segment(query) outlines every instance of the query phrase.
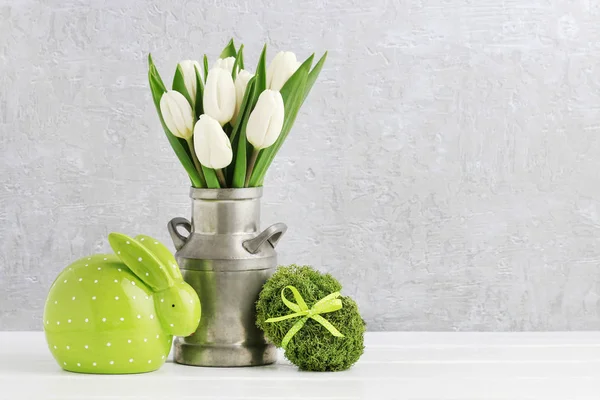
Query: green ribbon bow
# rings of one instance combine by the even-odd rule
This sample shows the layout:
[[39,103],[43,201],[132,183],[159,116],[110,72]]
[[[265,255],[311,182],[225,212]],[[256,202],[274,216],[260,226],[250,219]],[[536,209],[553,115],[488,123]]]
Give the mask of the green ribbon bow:
[[[342,308],[342,302],[339,298],[340,292],[335,292],[323,298],[317,302],[309,309],[298,290],[293,286],[287,286],[282,289],[281,294],[282,299],[285,305],[295,313],[279,317],[267,319],[265,322],[272,323],[281,321],[301,316],[303,317],[293,325],[282,340],[282,347],[285,349],[292,338],[304,325],[309,318],[311,318],[319,323],[327,329],[333,336],[340,337],[345,337],[333,325],[319,314],[329,313],[338,310]],[[285,290],[290,288],[297,304],[290,301],[285,297]]]

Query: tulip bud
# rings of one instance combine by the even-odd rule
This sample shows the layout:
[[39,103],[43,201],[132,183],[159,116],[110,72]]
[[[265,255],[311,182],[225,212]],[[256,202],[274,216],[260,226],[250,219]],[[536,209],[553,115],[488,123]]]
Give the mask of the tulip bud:
[[181,93],[171,90],[162,95],[160,102],[160,111],[166,126],[173,135],[187,140],[192,137],[194,124],[194,115],[191,107],[186,98]]
[[204,113],[214,118],[222,125],[230,121],[235,111],[236,99],[236,92],[234,83],[231,74],[227,70],[220,68],[214,68],[209,71],[204,89],[203,102]]
[[194,128],[194,148],[199,161],[203,165],[208,168],[219,169],[226,167],[231,163],[233,155],[230,141],[226,134],[217,120],[203,113],[199,118]]
[[292,52],[279,52],[273,59],[267,71],[267,88],[278,91],[283,87],[287,80],[291,77],[301,64],[297,60],[295,54]]
[[234,114],[232,118],[232,122],[236,122],[246,90],[249,81],[254,75],[243,69],[238,72],[235,82],[236,98],[236,105]]
[[197,61],[191,60],[184,60],[179,63],[183,74],[184,83],[192,102],[192,106],[194,106],[196,99],[197,87],[196,74],[195,67],[201,72],[201,66]]
[[246,133],[247,139],[257,150],[266,148],[272,145],[277,139],[282,129],[284,118],[284,104],[281,94],[277,91],[267,89],[260,94],[254,109],[250,114],[246,128]]
[[221,58],[217,59],[215,63],[213,64],[213,68],[221,68],[227,70],[231,75],[235,61],[235,57],[228,57],[224,59]]

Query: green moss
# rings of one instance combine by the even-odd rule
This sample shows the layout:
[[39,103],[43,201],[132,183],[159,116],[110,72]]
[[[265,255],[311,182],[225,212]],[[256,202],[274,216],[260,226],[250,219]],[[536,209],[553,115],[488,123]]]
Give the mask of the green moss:
[[[338,371],[347,369],[359,359],[364,349],[363,339],[365,328],[365,324],[360,315],[356,303],[349,297],[341,296],[342,309],[321,315],[334,325],[345,337],[337,338],[316,321],[309,319],[304,326],[290,341],[285,352],[286,357],[302,370],[317,371]],[[287,315],[293,312],[281,301],[281,290],[286,286],[291,285],[296,287],[309,307],[324,297],[341,289],[340,283],[329,274],[322,274],[308,266],[292,266],[280,267],[264,286],[257,303],[257,325],[276,346],[281,347],[281,341],[290,328],[297,322],[298,318],[272,323],[264,322],[269,318]],[[290,294],[288,300],[294,300]]]

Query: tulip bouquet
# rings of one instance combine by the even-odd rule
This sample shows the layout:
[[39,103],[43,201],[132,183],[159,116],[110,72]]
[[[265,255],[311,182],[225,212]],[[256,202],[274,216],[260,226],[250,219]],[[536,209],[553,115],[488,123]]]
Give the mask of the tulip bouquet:
[[297,62],[295,54],[288,52],[279,52],[266,68],[266,44],[263,48],[254,74],[244,68],[243,44],[237,50],[232,39],[210,69],[205,54],[202,67],[198,61],[186,60],[179,63],[175,72],[171,91],[166,88],[150,55],[148,76],[154,102],[166,136],[189,176],[193,187],[202,188],[237,188],[262,186],[266,172],[289,132],[300,108],[322,69],[327,53],[323,55],[311,70],[314,54],[302,63]]

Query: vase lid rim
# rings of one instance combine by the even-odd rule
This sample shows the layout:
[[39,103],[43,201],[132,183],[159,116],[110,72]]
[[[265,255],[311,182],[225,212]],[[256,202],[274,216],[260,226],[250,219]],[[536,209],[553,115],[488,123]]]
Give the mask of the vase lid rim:
[[259,198],[262,197],[263,187],[241,188],[211,189],[190,187],[190,196],[192,199],[215,200],[239,200]]

